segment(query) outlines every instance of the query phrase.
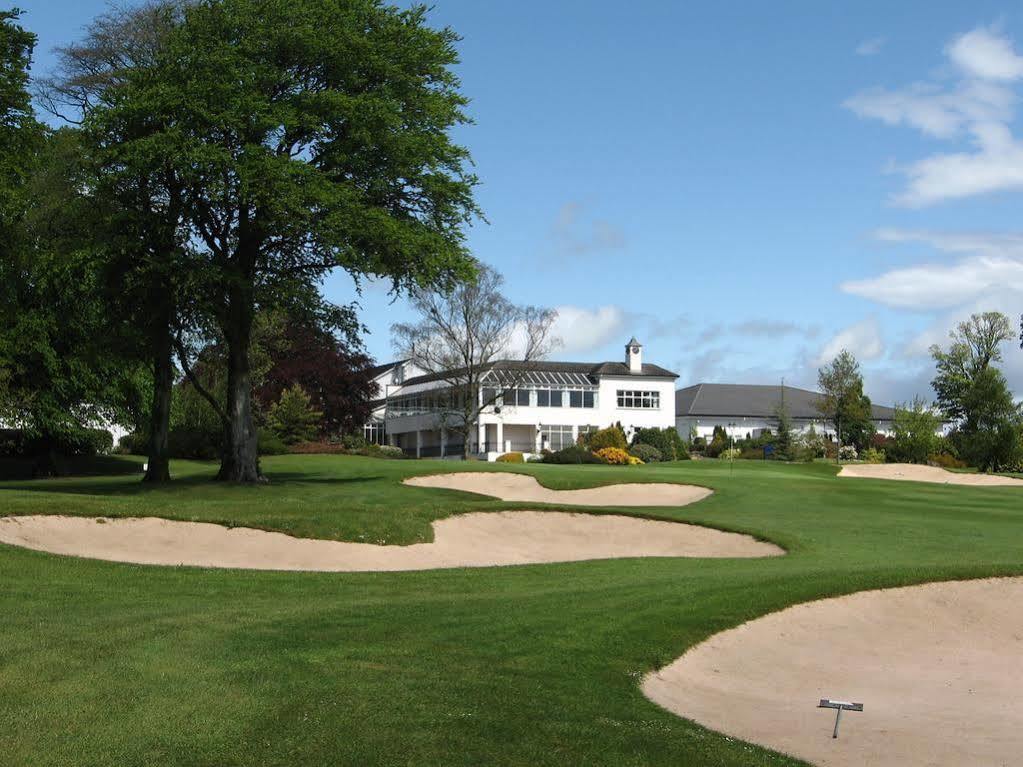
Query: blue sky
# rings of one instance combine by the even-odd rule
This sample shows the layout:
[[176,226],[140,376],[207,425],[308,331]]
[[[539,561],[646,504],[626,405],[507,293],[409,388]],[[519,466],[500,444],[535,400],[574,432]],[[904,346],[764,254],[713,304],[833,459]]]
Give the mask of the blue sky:
[[[862,2],[852,5],[810,2],[645,3],[435,0],[431,19],[462,34],[460,73],[476,124],[460,130],[457,138],[471,149],[482,183],[478,197],[489,221],[471,229],[469,243],[477,256],[503,272],[511,300],[557,308],[563,347],[554,356],[582,360],[618,359],[633,333],[646,345],[646,359],[679,371],[681,385],[706,381],[814,384],[817,367],[845,345],[863,362],[867,392],[885,404],[928,395],[932,367],[925,349],[971,311],[999,309],[1017,320],[1023,306],[1023,130],[1016,117],[1023,88],[1023,8],[1008,2]],[[51,48],[75,38],[83,25],[107,6],[100,0],[21,0],[25,24],[40,36],[35,70],[44,73],[52,64]],[[389,326],[409,316],[405,304],[371,285],[360,298],[369,351],[381,361],[391,357]],[[1004,368],[1016,393],[1023,396],[1023,351],[1007,343]],[[324,287],[335,301],[352,300],[351,283],[337,274]]]

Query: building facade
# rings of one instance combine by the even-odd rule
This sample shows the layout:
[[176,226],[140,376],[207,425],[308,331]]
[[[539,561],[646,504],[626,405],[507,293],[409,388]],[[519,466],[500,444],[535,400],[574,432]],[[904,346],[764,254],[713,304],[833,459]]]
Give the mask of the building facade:
[[[694,436],[710,439],[716,426],[723,428],[730,437],[741,439],[747,436],[757,437],[766,430],[776,431],[777,427],[777,411],[783,400],[792,422],[793,432],[804,432],[812,426],[819,434],[828,434],[833,428],[821,415],[817,405],[822,395],[816,392],[787,386],[724,384],[703,383],[681,389],[676,392],[676,426],[681,436],[687,440]],[[878,434],[891,435],[893,428],[894,408],[872,404],[872,417]]]
[[[579,435],[620,422],[630,436],[636,428],[666,428],[675,426],[675,373],[642,360],[642,346],[634,338],[626,346],[625,361],[596,363],[543,361],[526,363],[504,360],[488,365],[476,395],[479,405],[485,404],[469,431],[469,453],[490,460],[506,452],[537,454],[544,450],[558,450],[576,443]],[[464,451],[461,435],[453,428],[462,416],[450,406],[451,382],[458,373],[422,374],[405,362],[381,367],[379,375],[386,389],[382,398],[375,402],[374,422],[382,424],[385,443],[400,447],[409,454],[421,457],[460,457]]]

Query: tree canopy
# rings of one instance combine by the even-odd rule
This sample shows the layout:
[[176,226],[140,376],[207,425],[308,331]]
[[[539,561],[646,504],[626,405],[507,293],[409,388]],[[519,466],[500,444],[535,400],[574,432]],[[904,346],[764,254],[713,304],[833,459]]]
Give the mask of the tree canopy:
[[834,425],[840,446],[847,444],[853,445],[860,449],[867,447],[875,431],[870,400],[863,392],[863,380],[858,361],[849,351],[843,349],[832,362],[818,370],[818,384],[822,395],[818,404],[819,411]]

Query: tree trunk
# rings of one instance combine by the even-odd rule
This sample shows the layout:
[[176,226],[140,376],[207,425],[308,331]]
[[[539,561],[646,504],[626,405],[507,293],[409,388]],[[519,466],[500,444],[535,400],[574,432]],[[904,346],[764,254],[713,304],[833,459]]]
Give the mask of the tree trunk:
[[149,483],[164,483],[170,481],[169,462],[169,426],[173,381],[172,342],[168,310],[161,321],[154,338],[154,385],[151,412],[150,434],[148,452],[148,466],[142,481]]
[[250,367],[249,352],[254,314],[254,299],[251,286],[242,280],[235,280],[229,290],[229,304],[224,330],[228,351],[227,407],[228,424],[225,435],[225,444],[221,467],[216,480],[243,483],[260,483],[266,481],[260,471],[258,456],[258,435],[253,421],[252,402],[252,383]]

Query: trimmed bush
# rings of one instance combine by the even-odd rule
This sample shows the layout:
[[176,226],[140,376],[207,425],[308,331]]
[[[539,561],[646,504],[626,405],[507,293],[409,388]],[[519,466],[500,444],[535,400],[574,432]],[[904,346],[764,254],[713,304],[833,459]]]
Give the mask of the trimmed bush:
[[388,445],[379,445],[377,453],[382,457],[396,459],[406,458],[406,454],[400,447]]
[[620,425],[617,424],[589,434],[586,440],[586,445],[592,452],[597,453],[601,450],[607,448],[614,448],[626,453],[628,447],[628,443],[624,431]]
[[578,446],[569,446],[559,451],[553,452],[546,452],[542,458],[543,463],[556,464],[603,464],[605,462],[584,447]]
[[501,463],[511,463],[520,464],[525,462],[523,453],[519,452],[511,452],[500,455],[496,458],[496,462]]
[[199,460],[212,460],[218,458],[221,452],[221,446],[223,435],[221,430],[209,430],[194,428],[178,427],[171,429],[168,438],[169,453],[171,457]]
[[341,443],[324,440],[318,441],[309,441],[301,442],[288,446],[288,452],[295,454],[344,454],[350,452]]
[[640,443],[635,445],[629,450],[630,454],[646,463],[658,462],[662,460],[662,452],[656,447],[650,444]]
[[672,427],[667,427],[663,429],[649,428],[638,429],[635,433],[633,439],[633,447],[643,444],[655,447],[661,455],[660,460],[668,461],[677,460],[686,460],[690,458],[688,448],[676,429]]
[[612,465],[629,465],[640,461],[629,454],[626,450],[615,447],[605,447],[598,450],[594,451],[594,455],[601,459],[606,463]]
[[280,455],[288,452],[288,447],[280,437],[272,431],[268,429],[259,429],[258,436],[257,449],[259,455]]
[[967,468],[968,464],[960,459],[948,453],[938,453],[930,455],[927,461],[928,465],[934,466],[946,469],[960,469]]
[[871,447],[864,451],[861,456],[862,460],[866,463],[871,464],[881,464],[886,462],[886,454],[884,450],[879,448]]
[[858,457],[858,451],[854,445],[844,445],[838,449],[838,458],[841,460],[856,460]]
[[360,450],[367,447],[368,443],[363,434],[359,433],[350,433],[342,435],[340,444],[344,450],[353,451]]

